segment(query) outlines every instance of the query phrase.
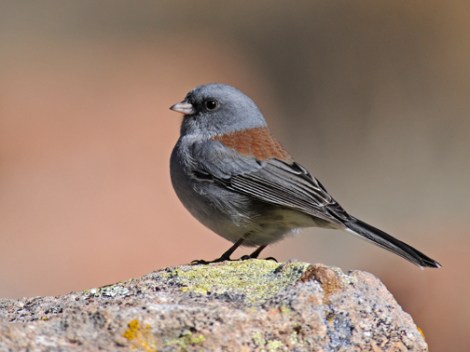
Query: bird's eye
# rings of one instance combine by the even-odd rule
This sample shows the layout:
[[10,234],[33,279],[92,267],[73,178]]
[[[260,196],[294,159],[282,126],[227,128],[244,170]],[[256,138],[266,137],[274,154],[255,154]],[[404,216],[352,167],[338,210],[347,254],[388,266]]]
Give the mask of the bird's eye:
[[210,99],[208,101],[207,99],[204,103],[205,108],[210,111],[217,109],[219,106],[219,105],[218,101]]

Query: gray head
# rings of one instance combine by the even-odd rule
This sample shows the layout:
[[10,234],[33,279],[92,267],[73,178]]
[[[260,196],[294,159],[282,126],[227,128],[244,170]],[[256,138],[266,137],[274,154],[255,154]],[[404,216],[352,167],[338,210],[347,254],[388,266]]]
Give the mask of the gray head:
[[182,135],[193,134],[201,134],[209,137],[215,135],[228,133],[250,128],[263,127],[267,125],[261,113],[255,103],[247,96],[237,89],[229,85],[214,83],[199,86],[190,91],[182,102],[174,105],[170,109],[185,114],[180,131]]

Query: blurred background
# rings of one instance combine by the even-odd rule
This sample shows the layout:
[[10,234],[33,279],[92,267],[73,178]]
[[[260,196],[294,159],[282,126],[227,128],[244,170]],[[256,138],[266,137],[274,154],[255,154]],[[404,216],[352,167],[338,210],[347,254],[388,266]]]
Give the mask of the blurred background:
[[231,245],[202,226],[188,214],[174,195],[169,176],[169,156],[179,133],[180,116],[167,108],[182,99],[188,90],[201,83],[224,82],[240,88],[258,103],[273,131],[298,161],[305,165],[351,213],[419,248],[445,265],[442,269],[422,271],[396,256],[340,231],[311,229],[268,248],[264,254],[284,261],[293,258],[371,272],[379,277],[423,330],[432,351],[461,351],[469,346],[470,280],[467,272],[470,262],[470,186],[470,4],[465,1],[384,1],[298,1],[294,3],[265,1],[235,3],[200,1],[0,1],[0,297],[13,297],[58,294],[95,287],[138,276],[160,268],[218,256]]

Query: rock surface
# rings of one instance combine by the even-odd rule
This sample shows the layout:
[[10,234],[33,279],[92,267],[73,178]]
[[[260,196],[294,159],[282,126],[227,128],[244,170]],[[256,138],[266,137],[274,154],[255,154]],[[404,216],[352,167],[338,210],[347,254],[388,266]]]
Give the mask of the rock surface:
[[54,297],[23,298],[18,300],[0,299],[0,351],[185,351],[427,351],[427,346],[422,335],[408,314],[404,312],[380,281],[370,274],[358,271],[344,273],[338,268],[296,262],[278,263],[272,261],[249,260],[206,265],[183,266],[157,271],[143,277],[95,289]]

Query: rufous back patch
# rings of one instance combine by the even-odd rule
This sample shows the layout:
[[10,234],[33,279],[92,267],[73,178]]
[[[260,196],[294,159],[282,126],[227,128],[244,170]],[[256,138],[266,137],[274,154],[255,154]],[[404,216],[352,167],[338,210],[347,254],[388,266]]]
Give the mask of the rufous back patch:
[[293,162],[292,158],[282,146],[271,134],[268,128],[264,127],[259,128],[253,128],[213,137],[213,140],[217,140],[227,147],[235,150],[244,155],[253,156],[260,160],[276,159],[287,162]]

